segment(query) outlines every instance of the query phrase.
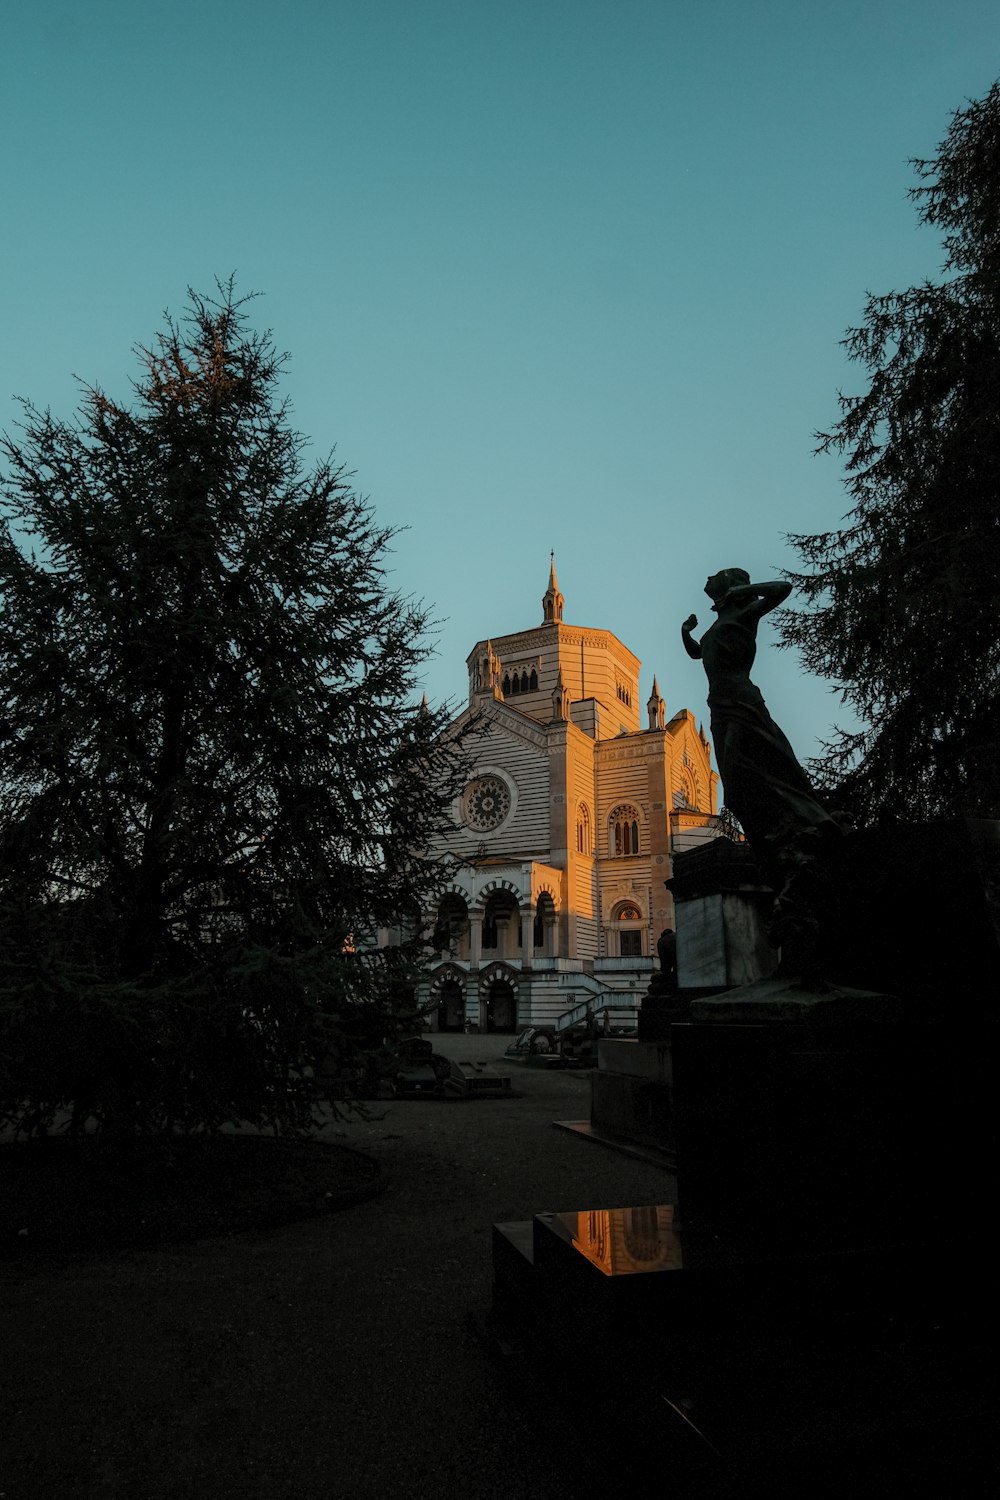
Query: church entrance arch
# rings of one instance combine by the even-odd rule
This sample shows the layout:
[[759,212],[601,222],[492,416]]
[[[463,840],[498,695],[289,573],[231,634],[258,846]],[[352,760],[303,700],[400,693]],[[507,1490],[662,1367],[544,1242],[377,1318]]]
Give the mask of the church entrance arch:
[[489,988],[486,998],[486,1028],[488,1032],[497,1032],[512,1033],[517,1031],[517,996],[510,981],[500,979],[495,981]]
[[443,982],[440,989],[437,1018],[439,1031],[455,1032],[463,1029],[464,1019],[464,992],[458,980],[450,979]]
[[518,985],[517,972],[500,963],[489,966],[483,975],[480,984],[480,1031],[512,1033],[518,1030]]

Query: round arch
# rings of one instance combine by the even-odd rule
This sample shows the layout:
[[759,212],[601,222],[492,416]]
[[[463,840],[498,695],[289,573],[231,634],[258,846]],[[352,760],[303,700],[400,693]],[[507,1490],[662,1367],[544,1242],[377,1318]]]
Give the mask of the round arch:
[[637,958],[643,956],[644,951],[646,919],[638,902],[633,896],[617,901],[612,909],[609,934],[611,951],[611,956],[627,958]]
[[494,963],[485,970],[480,980],[480,1031],[503,1033],[515,1033],[518,1029],[518,976],[516,971],[501,963]]
[[639,854],[641,815],[638,807],[630,803],[624,803],[615,807],[609,816],[608,823],[608,849],[609,857],[616,857]]

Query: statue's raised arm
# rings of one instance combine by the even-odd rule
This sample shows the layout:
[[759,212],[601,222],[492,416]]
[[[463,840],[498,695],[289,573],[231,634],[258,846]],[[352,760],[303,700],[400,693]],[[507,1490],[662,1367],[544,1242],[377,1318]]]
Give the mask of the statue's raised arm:
[[696,615],[692,614],[681,625],[682,642],[687,653],[691,658],[697,660],[701,659],[702,653],[700,644],[694,640],[691,632],[697,627],[698,621]]
[[[791,585],[781,580],[759,584],[739,583],[729,587],[723,598],[713,606],[716,611],[724,610],[744,616],[750,615],[756,620],[784,602],[791,593]],[[742,570],[726,570],[727,574],[742,573]]]

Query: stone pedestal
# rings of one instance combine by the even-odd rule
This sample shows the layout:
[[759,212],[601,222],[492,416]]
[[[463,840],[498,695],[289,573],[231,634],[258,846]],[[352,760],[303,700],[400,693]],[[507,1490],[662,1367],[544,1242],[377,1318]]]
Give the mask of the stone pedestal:
[[[937,1246],[927,1246],[924,1206],[916,1205],[892,1242],[861,1225],[852,1241],[817,1242],[808,1255],[776,1225],[755,1214],[754,1229],[721,1234],[711,1220],[664,1202],[656,1206],[538,1213],[529,1221],[494,1225],[492,1332],[517,1397],[550,1428],[557,1418],[574,1424],[572,1453],[594,1488],[635,1475],[638,1453],[644,1470],[662,1475],[676,1493],[704,1500],[759,1500],[765,1496],[839,1500],[862,1475],[884,1494],[972,1494],[992,1419],[990,1393],[969,1355],[963,1320],[965,1287]],[[837,1224],[840,1206],[830,1198],[827,1217]]]
[[[519,1390],[539,1371],[547,1400],[561,1371],[587,1369],[590,1390],[599,1389],[604,1422],[596,1432],[595,1461],[617,1441],[625,1464],[642,1450],[644,1466],[693,1496],[843,1496],[864,1475],[866,1489],[893,1494],[974,1494],[994,1413],[980,1370],[993,1354],[983,1322],[994,1291],[985,1179],[995,1148],[993,1013],[1000,949],[1000,824],[940,824],[937,848],[916,828],[845,844],[843,891],[864,896],[837,949],[837,985],[821,990],[751,974],[741,986],[695,1004],[662,1042],[602,1041],[594,1087],[595,1115],[609,1124],[669,1140],[676,1151],[678,1204],[538,1213],[530,1223],[494,1226],[494,1316],[514,1352]],[[699,980],[727,965],[727,932],[742,932],[744,954],[757,952],[753,931],[724,899],[741,892],[692,890],[678,904],[678,961],[685,930],[695,934],[691,963]],[[952,886],[937,893],[953,920],[928,924],[916,905],[936,855]],[[578,1422],[581,1444],[595,1436],[592,1399]],[[571,1404],[582,1405],[575,1382],[566,1382]],[[697,959],[699,930],[710,934]]]
[[892,1236],[926,1188],[929,1152],[926,1081],[930,1078],[936,1038],[890,1023],[812,1025],[792,1023],[683,1023],[673,1027],[674,1088],[672,1097],[678,1169],[678,1195],[686,1210],[709,1219],[728,1234],[736,1224],[741,1238],[763,1225],[803,1248],[853,1243],[858,1236]]
[[775,974],[779,956],[767,941],[762,913],[762,899],[756,891],[720,891],[676,902],[678,973],[678,984],[681,989],[714,987],[720,990],[753,982]]
[[[774,973],[779,957],[766,941],[763,919],[771,894],[754,883],[756,873],[742,847],[715,840],[728,847],[709,861],[699,850],[694,879],[677,877],[670,882],[675,894],[677,988],[671,991],[656,974],[640,1007],[638,1041],[598,1044],[599,1070],[592,1076],[591,1125],[604,1134],[674,1154],[671,1052],[670,1042],[673,1024],[686,1018],[691,1004],[701,997],[748,984]],[[705,890],[705,883],[720,879],[732,889]]]
[[672,1115],[672,1054],[670,1041],[645,1042],[628,1038],[607,1038],[598,1042],[598,1066],[591,1078],[591,1124],[600,1133],[656,1149],[672,1156],[674,1145]]

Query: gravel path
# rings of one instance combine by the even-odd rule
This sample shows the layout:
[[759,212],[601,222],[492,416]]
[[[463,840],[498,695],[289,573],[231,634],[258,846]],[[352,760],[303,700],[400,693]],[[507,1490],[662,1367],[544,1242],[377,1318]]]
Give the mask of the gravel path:
[[[285,1228],[52,1267],[21,1265],[0,1270],[0,1317],[5,1355],[0,1383],[0,1500],[210,1500],[283,1500],[380,1500],[384,1497],[542,1497],[565,1500],[580,1493],[579,1477],[539,1423],[527,1422],[468,1326],[467,1314],[490,1303],[490,1224],[540,1211],[660,1203],[675,1197],[673,1176],[555,1129],[552,1121],[587,1117],[589,1075],[510,1066],[520,1098],[469,1102],[412,1101],[373,1106],[370,1120],[330,1123],[321,1134],[375,1154],[390,1176],[388,1189],[378,1200]],[[459,1058],[498,1059],[507,1038],[436,1037],[437,1049]],[[553,1364],[553,1383],[583,1378]]]

